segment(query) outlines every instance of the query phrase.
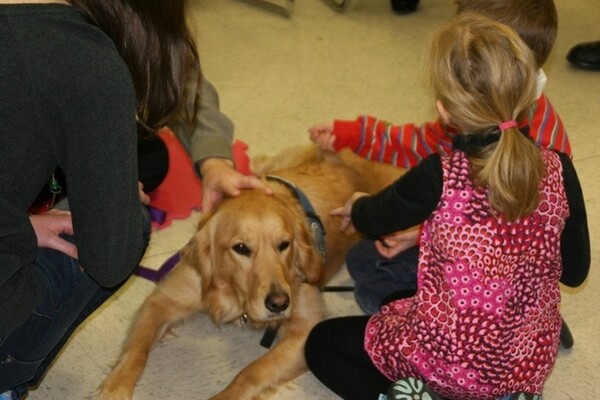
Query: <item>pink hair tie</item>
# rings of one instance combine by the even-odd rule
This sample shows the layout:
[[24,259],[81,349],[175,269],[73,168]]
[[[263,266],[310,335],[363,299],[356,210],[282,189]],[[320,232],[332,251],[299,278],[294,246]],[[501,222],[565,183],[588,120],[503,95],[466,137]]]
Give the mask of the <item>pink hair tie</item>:
[[503,131],[509,128],[517,127],[518,125],[516,121],[514,120],[509,120],[511,121],[506,121],[499,124],[499,127],[501,131]]

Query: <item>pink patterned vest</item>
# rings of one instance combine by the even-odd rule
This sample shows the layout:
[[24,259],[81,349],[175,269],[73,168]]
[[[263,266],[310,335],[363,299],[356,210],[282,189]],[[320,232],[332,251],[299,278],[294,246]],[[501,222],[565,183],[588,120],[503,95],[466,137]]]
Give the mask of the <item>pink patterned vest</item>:
[[469,163],[463,152],[457,151],[442,159],[443,179],[443,192],[437,208],[424,223],[420,250],[417,294],[412,298],[395,301],[371,317],[365,333],[365,348],[378,369],[392,380],[407,376],[421,377],[442,397],[450,399],[489,400],[512,392],[523,391],[541,394],[543,385],[553,366],[559,342],[561,319],[559,312],[560,294],[558,285],[561,272],[560,236],[569,212],[563,182],[561,161],[555,153],[543,150],[542,155],[549,172],[540,185],[541,203],[531,215],[509,222],[491,214],[485,192],[474,188],[469,176]]

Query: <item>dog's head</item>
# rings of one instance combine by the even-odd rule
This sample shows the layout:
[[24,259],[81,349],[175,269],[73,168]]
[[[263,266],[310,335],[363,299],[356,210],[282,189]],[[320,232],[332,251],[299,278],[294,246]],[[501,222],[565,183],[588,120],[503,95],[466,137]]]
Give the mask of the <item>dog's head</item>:
[[302,282],[319,284],[323,274],[323,260],[314,247],[303,213],[291,197],[286,195],[266,195],[260,190],[244,190],[240,196],[223,200],[216,210],[202,217],[197,233],[182,251],[182,259],[200,273],[202,282],[202,302],[212,320],[217,324],[229,322],[245,315],[254,323],[269,324],[289,317],[294,303],[295,288]]

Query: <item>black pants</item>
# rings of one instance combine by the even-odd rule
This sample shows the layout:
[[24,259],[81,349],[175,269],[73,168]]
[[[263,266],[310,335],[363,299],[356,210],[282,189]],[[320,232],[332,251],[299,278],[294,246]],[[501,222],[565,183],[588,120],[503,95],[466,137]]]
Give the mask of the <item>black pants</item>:
[[364,348],[364,332],[369,316],[355,316],[335,318],[323,321],[314,327],[307,340],[305,347],[305,356],[310,371],[325,385],[344,400],[377,400],[379,394],[385,394],[392,382],[386,377],[374,366]]
[[[45,291],[39,303],[25,323],[5,337],[0,337],[0,393],[15,389],[19,395],[25,395],[29,387],[37,387],[51,364],[79,325],[112,295],[122,284],[112,288],[103,288],[82,270],[78,261],[58,251],[40,247],[36,254],[35,267]],[[150,235],[150,215],[144,210],[145,222],[143,236],[139,238],[146,246]],[[68,240],[74,241],[74,237],[64,237]]]

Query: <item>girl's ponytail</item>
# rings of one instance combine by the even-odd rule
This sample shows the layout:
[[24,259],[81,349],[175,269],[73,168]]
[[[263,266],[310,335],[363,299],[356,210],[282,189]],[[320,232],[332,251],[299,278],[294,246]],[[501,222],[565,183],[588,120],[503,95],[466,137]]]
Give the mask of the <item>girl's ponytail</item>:
[[431,48],[430,76],[435,98],[440,102],[451,120],[447,122],[464,135],[484,135],[501,133],[498,140],[469,155],[471,166],[471,176],[474,183],[487,189],[489,203],[493,210],[509,220],[514,220],[535,210],[539,202],[539,186],[544,173],[544,166],[540,150],[530,139],[519,130],[516,121],[521,121],[525,117],[535,101],[537,68],[532,52],[513,30],[505,25],[474,13],[461,13],[451,24],[436,35]]
[[473,172],[473,177],[475,184],[488,187],[488,200],[492,208],[510,221],[534,211],[539,204],[539,186],[544,173],[544,166],[539,148],[515,126],[501,130],[500,139],[485,158],[472,158]]

